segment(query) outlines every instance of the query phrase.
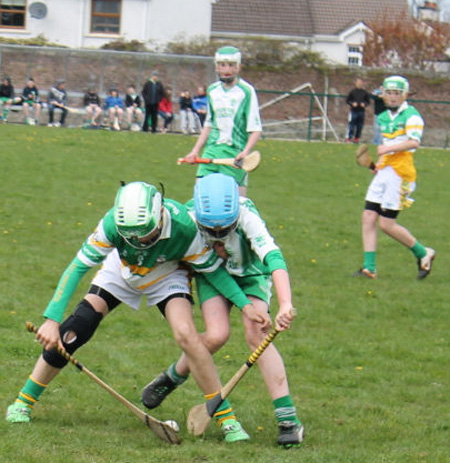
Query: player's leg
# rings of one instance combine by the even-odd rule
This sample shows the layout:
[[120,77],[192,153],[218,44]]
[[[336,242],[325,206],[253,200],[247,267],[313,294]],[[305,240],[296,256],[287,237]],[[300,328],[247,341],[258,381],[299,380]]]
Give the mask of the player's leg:
[[[90,291],[78,305],[72,314],[60,326],[60,334],[65,350],[71,354],[90,340],[104,316],[121,302],[109,293],[96,287],[91,287]],[[12,423],[27,422],[31,421],[31,413],[35,404],[39,399],[50,383],[68,362],[54,349],[50,351],[44,350],[27,381],[19,393],[15,402],[8,408],[6,420]],[[96,295],[90,292],[95,291]]]

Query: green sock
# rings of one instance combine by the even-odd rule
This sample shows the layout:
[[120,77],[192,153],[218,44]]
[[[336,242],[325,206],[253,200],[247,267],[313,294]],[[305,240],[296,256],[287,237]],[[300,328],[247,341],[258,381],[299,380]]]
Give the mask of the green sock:
[[166,372],[170,379],[178,386],[184,383],[188,378],[188,376],[182,376],[177,373],[175,368],[176,364],[177,363],[173,363],[167,370]]
[[5,108],[3,110],[3,118],[6,119],[8,114],[8,110],[9,109]]
[[39,399],[42,393],[43,393],[47,386],[36,381],[30,376],[29,378],[20,392],[16,401],[24,404],[31,409],[35,406],[34,405]]
[[230,403],[229,402],[226,398],[218,408],[214,414],[214,417],[217,423],[220,425],[225,421],[231,419],[236,419],[236,417]]
[[411,247],[410,248],[410,249],[416,258],[421,259],[426,256],[426,248],[416,240],[415,244]]
[[297,424],[301,424],[301,423],[297,416],[296,409],[294,405],[293,401],[290,395],[286,395],[288,396],[281,397],[277,399],[273,400],[273,404],[275,411],[275,416],[278,423],[288,421],[296,422]]
[[376,272],[376,252],[364,252],[364,261],[363,268],[364,268],[372,272]]

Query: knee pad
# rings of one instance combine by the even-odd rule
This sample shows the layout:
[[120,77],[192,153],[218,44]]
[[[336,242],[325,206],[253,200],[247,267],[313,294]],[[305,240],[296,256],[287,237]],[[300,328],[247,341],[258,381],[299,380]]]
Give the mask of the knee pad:
[[[95,332],[102,319],[102,314],[95,311],[91,304],[87,301],[83,299],[72,314],[60,325],[60,336],[65,349],[68,353],[72,354],[80,347],[90,340]],[[59,354],[55,348],[50,351],[44,350],[43,357],[50,365],[56,368],[62,368],[69,362]]]

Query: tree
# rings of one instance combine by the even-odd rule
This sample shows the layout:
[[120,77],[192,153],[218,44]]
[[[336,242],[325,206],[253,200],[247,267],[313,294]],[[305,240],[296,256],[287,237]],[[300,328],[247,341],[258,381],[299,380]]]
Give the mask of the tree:
[[427,21],[420,21],[412,17],[405,11],[403,15],[389,15],[389,11],[381,17],[367,23],[368,28],[364,48],[363,62],[366,66],[390,68],[395,67],[424,70],[432,69],[435,62],[447,59],[445,53],[450,40],[450,29],[447,24]]

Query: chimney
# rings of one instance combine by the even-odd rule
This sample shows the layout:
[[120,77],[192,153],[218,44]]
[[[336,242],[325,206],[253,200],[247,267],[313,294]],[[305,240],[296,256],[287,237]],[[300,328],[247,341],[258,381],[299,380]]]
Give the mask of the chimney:
[[418,10],[418,19],[424,21],[428,21],[439,22],[439,12],[440,14],[439,8],[436,2],[434,1],[424,1],[424,2],[423,6],[419,7]]

